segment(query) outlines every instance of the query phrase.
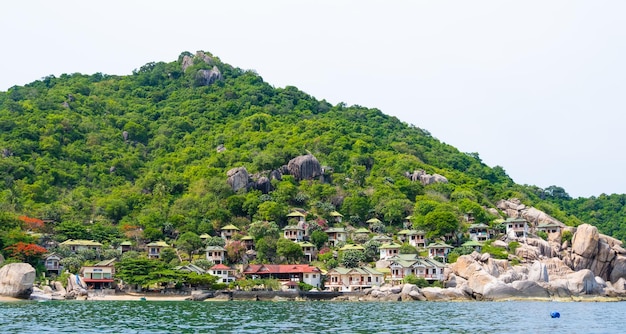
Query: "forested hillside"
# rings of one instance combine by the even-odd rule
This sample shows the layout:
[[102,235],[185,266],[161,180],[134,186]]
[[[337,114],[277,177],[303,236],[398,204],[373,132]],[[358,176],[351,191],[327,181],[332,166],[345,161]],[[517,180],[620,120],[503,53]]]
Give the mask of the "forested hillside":
[[[276,221],[282,227],[291,208],[301,208],[310,212],[309,219],[328,218],[331,211],[338,210],[352,226],[365,225],[366,220],[377,216],[389,230],[400,229],[405,216],[412,215],[414,225],[433,228],[433,234],[445,233],[446,229],[437,230],[437,226],[452,216],[457,229],[464,214],[471,211],[479,222],[492,223],[496,216],[487,212],[500,199],[516,197],[547,212],[567,224],[575,225],[585,221],[595,224],[604,232],[625,238],[624,196],[589,199],[557,198],[536,187],[516,185],[500,166],[492,168],[482,163],[477,153],[463,153],[431,136],[426,130],[405,123],[378,110],[359,106],[333,105],[310,96],[294,87],[275,88],[256,73],[230,66],[208,52],[195,54],[183,53],[176,62],[146,64],[128,76],[90,75],[76,74],[47,77],[22,87],[14,87],[0,94],[0,207],[3,223],[0,249],[20,238],[13,226],[20,226],[15,217],[23,215],[54,220],[55,238],[92,239],[107,242],[133,237],[146,240],[171,239],[187,231],[211,234],[224,225],[233,224],[243,229],[256,220]],[[233,192],[227,181],[226,171],[244,166],[252,174],[267,175],[296,157],[308,153],[314,155],[325,168],[326,180],[297,180],[288,174],[280,180],[272,180],[272,189],[267,195],[255,190]],[[424,185],[405,176],[417,170],[443,175],[449,182]],[[417,114],[430,112],[416,109]]]

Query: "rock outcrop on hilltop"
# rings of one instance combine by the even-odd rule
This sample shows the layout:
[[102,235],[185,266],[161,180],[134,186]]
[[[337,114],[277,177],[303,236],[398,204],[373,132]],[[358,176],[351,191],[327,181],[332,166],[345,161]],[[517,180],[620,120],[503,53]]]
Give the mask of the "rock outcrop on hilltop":
[[405,176],[414,182],[420,182],[424,185],[427,185],[435,183],[448,183],[448,179],[439,174],[431,174],[433,175],[428,174],[423,170],[417,170],[412,173],[406,172]]
[[0,268],[0,295],[10,297],[28,299],[32,291],[36,275],[35,269],[30,264],[24,263],[11,263]]

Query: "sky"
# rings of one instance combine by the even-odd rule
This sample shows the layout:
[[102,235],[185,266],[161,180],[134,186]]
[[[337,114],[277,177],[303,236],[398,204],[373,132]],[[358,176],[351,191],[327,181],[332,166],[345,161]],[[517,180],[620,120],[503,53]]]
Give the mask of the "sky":
[[3,34],[0,56],[0,92],[51,75],[70,73],[127,75],[148,62],[174,62],[182,51],[206,50],[232,66],[255,70],[273,87],[295,86],[320,100],[376,108],[409,124],[428,130],[434,137],[465,152],[477,152],[488,166],[502,166],[516,183],[547,187],[553,185],[561,186],[573,197],[597,196],[601,194],[626,193],[626,155],[623,150],[626,142],[626,19],[626,0],[456,1],[325,1],[195,1],[118,1],[21,0],[0,3],[0,30]]

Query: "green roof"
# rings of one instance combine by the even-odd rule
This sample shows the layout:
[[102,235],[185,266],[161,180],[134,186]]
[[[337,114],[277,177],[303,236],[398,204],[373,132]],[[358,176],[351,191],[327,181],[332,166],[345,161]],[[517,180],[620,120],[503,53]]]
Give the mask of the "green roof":
[[375,235],[373,238],[372,236],[372,240],[394,240],[390,237],[385,235]]
[[293,211],[288,214],[287,213],[287,217],[304,217],[306,216],[302,213],[298,211]]
[[353,250],[365,250],[363,246],[352,244],[347,244],[341,248],[340,251]]
[[380,223],[382,222],[378,219],[376,218],[372,218],[366,221],[368,223]]
[[105,260],[101,261],[93,265],[93,266],[98,267],[103,267],[112,266],[117,260],[117,258],[111,258],[113,259]]
[[474,240],[470,240],[462,244],[462,246],[476,247],[477,246],[482,247],[482,244]]
[[555,223],[543,223],[536,226],[539,228],[544,228],[557,227],[561,227],[561,226]]
[[344,216],[340,213],[336,211],[332,211],[330,214],[330,216],[335,217],[342,217]]
[[379,249],[397,249],[401,248],[401,246],[397,244],[393,244],[387,243],[380,246]]
[[341,267],[337,267],[330,270],[328,272],[335,271],[343,275],[353,272],[360,274],[367,275],[373,274],[374,275],[384,275],[381,272],[373,268],[362,266],[364,267],[351,268]]
[[429,244],[426,248],[453,248],[453,247],[444,243],[440,242],[436,242],[436,243]]
[[235,230],[240,231],[238,230],[240,229],[235,226],[231,224],[225,226],[220,230]]
[[101,243],[91,240],[77,240],[69,239],[59,244],[65,246],[97,246],[101,247],[102,245]]
[[156,242],[152,242],[146,245],[146,246],[151,247],[171,247],[166,242],[162,241],[158,241]]
[[208,251],[225,251],[225,249],[223,247],[219,246],[207,246],[205,250]]
[[302,247],[314,247],[316,246],[309,242],[298,242],[296,243]]
[[471,228],[488,228],[490,227],[483,223],[479,223],[477,224],[472,224],[468,227]]
[[303,228],[295,225],[291,225],[284,227],[283,230],[304,230]]
[[206,239],[211,237],[209,234],[205,233],[201,234],[199,237],[202,239]]
[[356,230],[355,229],[354,233],[370,233],[369,229],[365,228],[360,228]]
[[327,233],[344,233],[346,232],[345,228],[341,227],[338,227],[334,228],[330,228],[325,231]]
[[519,217],[517,218],[507,218],[505,221],[505,223],[512,222],[528,222],[523,218]]
[[243,237],[242,236],[241,240],[254,240],[252,236],[247,235]]
[[121,246],[132,246],[132,242],[130,241],[123,241],[125,242],[121,242],[120,245]]

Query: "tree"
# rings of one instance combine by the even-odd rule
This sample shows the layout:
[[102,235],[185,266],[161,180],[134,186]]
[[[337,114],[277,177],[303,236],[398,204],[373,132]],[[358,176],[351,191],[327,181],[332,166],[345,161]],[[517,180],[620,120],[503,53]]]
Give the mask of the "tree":
[[164,263],[160,261],[144,258],[121,258],[123,259],[115,264],[116,272],[116,277],[124,281],[125,283],[134,285],[143,286],[149,284],[155,277],[150,277],[150,273],[165,269],[166,267]]
[[78,272],[81,267],[84,260],[84,259],[81,258],[77,256],[69,256],[71,257],[66,257],[60,260],[59,263],[61,265],[67,270],[72,273],[78,273]]
[[380,241],[374,240],[370,240],[363,245],[365,249],[364,254],[365,252],[366,260],[368,261],[372,261],[377,258],[378,258],[380,254],[379,252],[379,248],[381,245]]
[[418,254],[418,253],[417,249],[413,246],[407,243],[403,243],[405,244],[402,244],[399,250],[399,253],[402,254]]
[[428,213],[424,218],[423,223],[418,224],[418,228],[423,229],[427,231],[426,236],[427,238],[432,239],[451,233],[454,233],[459,227],[459,222],[455,214],[449,211],[440,210],[436,210]]
[[159,255],[159,259],[165,263],[170,263],[173,259],[177,259],[179,257],[178,256],[175,249],[171,247],[164,247],[161,251]]
[[245,245],[239,241],[234,240],[236,241],[231,241],[225,246],[227,258],[230,263],[236,263],[240,261],[243,257],[245,255],[246,249]]
[[321,250],[322,248],[328,240],[328,234],[324,232],[319,230],[316,230],[311,233],[310,238],[311,243],[315,245],[318,250]]
[[197,234],[193,232],[186,232],[182,234],[176,243],[177,247],[178,248],[188,253],[189,255],[189,261],[192,261],[193,255],[195,252],[203,247],[203,242],[201,238]]
[[248,230],[248,234],[254,238],[256,242],[257,241],[267,236],[278,239],[280,236],[280,229],[278,225],[274,222],[262,221],[255,221],[249,225]]
[[302,249],[298,244],[288,239],[281,238],[277,241],[276,246],[276,252],[278,256],[285,258],[287,262],[297,262],[301,260],[304,256]]
[[205,242],[207,246],[217,246],[224,247],[225,245],[225,241],[223,238],[215,236],[214,236],[206,239],[206,242]]
[[256,252],[257,250],[257,255],[256,260],[262,263],[269,263],[274,262],[276,255],[276,247],[277,239],[268,236],[260,239],[256,242],[255,247]]
[[20,261],[28,263],[34,265],[40,260],[43,254],[47,253],[47,250],[43,247],[39,246],[35,244],[28,244],[21,242],[17,243],[5,248],[9,255],[11,257]]
[[359,250],[347,250],[345,251],[344,251],[341,258],[341,262],[342,266],[349,268],[354,268],[359,266],[362,261],[363,263],[366,259],[364,252]]

